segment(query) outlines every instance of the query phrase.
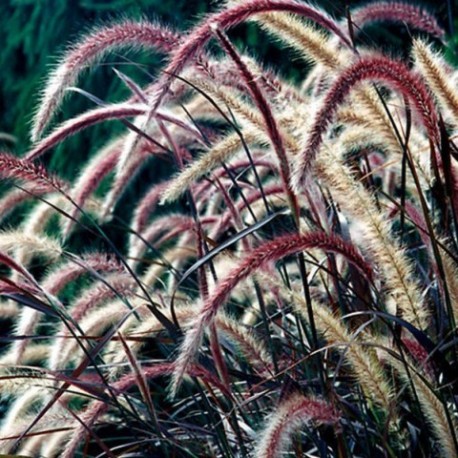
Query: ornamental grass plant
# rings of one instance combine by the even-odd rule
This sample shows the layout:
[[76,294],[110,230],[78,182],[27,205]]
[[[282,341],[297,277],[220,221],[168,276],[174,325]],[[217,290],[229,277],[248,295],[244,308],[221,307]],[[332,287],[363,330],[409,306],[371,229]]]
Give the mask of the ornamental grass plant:
[[[296,0],[238,0],[224,3],[185,33],[151,21],[123,19],[95,28],[70,47],[49,75],[37,102],[31,133],[33,145],[25,154],[1,151],[0,314],[2,325],[0,364],[0,451],[4,456],[75,457],[450,457],[457,457],[458,289],[458,72],[443,57],[447,36],[431,13],[411,3],[380,1],[349,10],[338,20],[312,4]],[[113,74],[131,94],[125,101],[105,100],[76,86],[104,56],[136,48],[165,59],[157,77],[141,66],[150,83],[144,86],[117,67]],[[70,179],[61,177],[49,165],[53,150],[84,129],[109,121],[122,125],[121,135],[108,139]],[[269,38],[309,66],[300,81],[292,81],[233,41],[234,26],[253,21]],[[402,24],[410,32],[406,49],[396,52],[373,42],[366,30],[373,24]],[[53,122],[61,107],[79,97],[91,101],[93,108],[60,124]],[[64,150],[69,157],[81,152]]]

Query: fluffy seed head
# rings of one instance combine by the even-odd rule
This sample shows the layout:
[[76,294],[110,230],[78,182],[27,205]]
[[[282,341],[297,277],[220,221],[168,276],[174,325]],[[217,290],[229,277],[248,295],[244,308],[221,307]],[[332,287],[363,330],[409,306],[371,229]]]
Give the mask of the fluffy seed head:
[[81,71],[93,64],[105,54],[119,48],[143,48],[157,50],[168,54],[180,39],[174,32],[155,24],[144,21],[139,22],[125,21],[115,25],[98,29],[84,38],[81,42],[73,46],[65,55],[61,62],[51,75],[46,85],[34,119],[31,136],[33,141],[37,141],[64,97],[65,89],[74,85]]
[[319,248],[341,254],[365,273],[371,278],[371,268],[352,246],[337,236],[314,232],[306,234],[293,234],[279,237],[256,248],[243,259],[238,266],[231,271],[219,284],[211,296],[205,301],[187,333],[181,347],[171,387],[172,396],[174,395],[188,364],[193,361],[202,340],[205,328],[211,323],[220,307],[224,304],[236,285],[247,278],[268,263],[273,262],[295,253],[312,248]]
[[296,190],[303,189],[312,166],[323,140],[323,136],[333,120],[337,110],[344,101],[354,86],[362,81],[369,80],[375,82],[381,82],[398,91],[411,102],[420,117],[429,137],[433,144],[438,144],[440,137],[438,127],[438,119],[434,102],[429,92],[420,78],[412,73],[406,65],[398,61],[385,57],[363,57],[340,74],[335,80],[332,86],[325,95],[316,115],[308,136],[304,142],[306,146],[297,161],[294,172],[293,183]]
[[252,455],[256,458],[276,458],[286,453],[293,438],[293,434],[302,426],[312,423],[315,425],[330,424],[336,424],[339,420],[340,416],[333,406],[323,400],[307,397],[300,393],[294,393],[285,400],[281,402],[271,414],[260,434],[257,447]]
[[390,21],[401,22],[416,30],[428,33],[438,38],[444,38],[445,32],[439,25],[436,19],[423,8],[414,4],[410,3],[394,1],[379,1],[374,2],[352,11],[351,16],[352,20],[358,29],[363,27],[367,24],[380,21]]

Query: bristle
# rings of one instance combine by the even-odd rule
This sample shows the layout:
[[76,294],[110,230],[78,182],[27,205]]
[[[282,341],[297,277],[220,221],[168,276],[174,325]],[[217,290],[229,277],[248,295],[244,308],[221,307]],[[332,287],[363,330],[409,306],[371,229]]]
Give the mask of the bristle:
[[[237,153],[243,146],[242,142],[239,135],[235,133],[226,137],[219,143],[214,146],[208,152],[204,154],[196,161],[182,171],[166,188],[162,195],[161,200],[162,204],[173,202],[177,199],[188,189],[190,185],[203,176],[209,173],[222,163],[226,161],[231,157]],[[255,133],[248,132],[244,132],[243,136],[245,143],[249,145],[257,140]]]
[[92,159],[81,173],[78,179],[74,184],[70,197],[72,201],[72,208],[70,212],[70,218],[65,218],[62,234],[64,239],[68,236],[74,225],[80,210],[84,209],[86,201],[90,195],[96,190],[105,176],[114,169],[121,153],[122,143],[122,139],[114,141],[104,148]]
[[257,447],[252,455],[256,458],[274,458],[280,456],[288,451],[289,445],[292,441],[294,432],[304,425],[313,424],[313,426],[327,424],[336,424],[339,420],[339,415],[334,408],[323,400],[310,398],[300,393],[295,393],[279,404],[271,414],[260,434]]
[[180,350],[172,384],[172,395],[176,393],[186,368],[194,359],[200,346],[205,330],[213,320],[219,308],[224,304],[236,285],[254,273],[268,263],[272,263],[292,254],[311,248],[319,248],[341,254],[365,273],[370,278],[372,274],[371,268],[357,252],[354,247],[336,236],[323,233],[311,233],[307,234],[293,234],[280,237],[255,249],[242,260],[240,264],[227,275],[218,285],[214,293],[204,302],[186,334]]
[[157,89],[152,101],[152,112],[156,111],[170,86],[175,75],[179,75],[188,63],[205,45],[210,39],[215,29],[225,30],[235,26],[257,14],[272,12],[280,12],[293,13],[311,20],[336,34],[347,46],[351,47],[350,41],[340,26],[327,15],[320,10],[294,0],[249,0],[208,16],[200,26],[196,27],[179,48],[171,55],[169,63],[164,71],[165,76],[157,85]]
[[458,96],[456,92],[456,87],[450,83],[450,72],[447,72],[448,66],[440,55],[432,50],[432,47],[420,39],[414,40],[412,49],[415,65],[431,90],[434,95],[442,106],[451,113],[455,126],[458,122]]
[[427,12],[424,8],[411,3],[396,1],[376,1],[356,9],[351,10],[351,18],[355,25],[357,30],[361,29],[366,25],[374,22],[385,21],[394,21],[402,23],[415,30],[428,33],[437,38],[444,38],[445,32],[438,23],[435,17]]
[[0,176],[5,179],[13,179],[34,184],[38,186],[38,193],[48,192],[62,190],[66,190],[66,184],[54,176],[49,174],[43,166],[35,164],[29,159],[18,158],[8,153],[0,153]]
[[396,239],[390,232],[389,220],[383,213],[378,210],[369,191],[356,181],[349,168],[342,164],[342,159],[338,153],[339,149],[336,147],[334,155],[329,149],[323,149],[319,167],[319,173],[329,184],[333,190],[333,195],[339,204],[358,223],[364,242],[365,248],[371,253],[379,267],[386,283],[386,287],[394,299],[396,305],[406,319],[423,329],[427,328],[429,313],[422,302],[418,285],[412,275],[411,265]]
[[338,108],[348,95],[351,89],[357,84],[365,80],[378,81],[385,83],[397,90],[405,97],[411,101],[412,105],[417,111],[428,134],[433,144],[438,144],[439,140],[438,122],[436,109],[430,94],[421,80],[410,71],[403,63],[384,57],[365,57],[349,67],[335,80],[329,91],[325,94],[324,99],[316,115],[308,137],[304,140],[305,148],[295,169],[294,176],[294,183],[296,190],[302,189],[317,155],[325,133],[332,121]]
[[117,119],[121,119],[139,115],[145,112],[146,107],[143,105],[119,104],[106,106],[88,111],[77,117],[65,122],[54,130],[50,135],[41,141],[30,151],[26,155],[26,160],[33,161],[39,157],[51,148],[65,139],[90,126],[106,120]]
[[[435,388],[420,375],[416,371],[413,367],[407,368],[402,362],[393,357],[389,357],[389,361],[399,374],[402,380],[412,393],[412,395],[417,397],[421,406],[422,412],[432,432],[436,437],[439,443],[441,456],[451,458],[456,456],[456,448],[454,438],[454,434],[456,434],[456,419],[448,420],[445,407],[443,403],[435,392]],[[411,361],[409,357],[408,362]]]
[[73,46],[56,69],[52,73],[43,92],[42,98],[35,116],[31,136],[33,141],[37,141],[61,103],[66,89],[75,83],[81,71],[93,64],[105,54],[121,47],[155,49],[166,53],[170,52],[179,39],[175,33],[161,26],[144,21],[138,23],[133,21],[124,21],[109,27],[104,27],[97,29],[86,37],[78,44]]

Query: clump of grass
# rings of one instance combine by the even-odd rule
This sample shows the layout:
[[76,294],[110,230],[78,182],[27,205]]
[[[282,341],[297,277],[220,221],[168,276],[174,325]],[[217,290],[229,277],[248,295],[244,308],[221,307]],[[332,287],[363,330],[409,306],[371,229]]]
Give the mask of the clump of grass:
[[[404,2],[376,2],[349,12],[341,21],[306,3],[294,0],[229,1],[186,33],[177,33],[157,23],[124,20],[94,30],[70,48],[45,85],[31,133],[35,145],[22,155],[0,152],[0,177],[8,186],[0,199],[2,226],[0,234],[0,315],[3,325],[0,383],[3,396],[0,453],[33,457],[124,457],[435,456],[455,457],[458,453],[456,392],[457,342],[458,182],[454,131],[457,127],[456,72],[440,55],[447,36],[430,12]],[[129,99],[111,104],[71,85],[106,54],[125,47],[162,53],[166,61],[159,77],[145,87],[118,70],[114,74],[131,92]],[[291,82],[233,44],[230,29],[248,20],[257,24],[284,47],[292,49],[312,67],[301,81]],[[46,155],[72,135],[105,121],[123,122],[126,131],[102,147],[67,182],[46,166]],[[385,21],[406,24],[414,37],[407,46],[412,58],[408,62],[358,40],[366,25]],[[99,105],[53,128],[51,122],[69,89]]]

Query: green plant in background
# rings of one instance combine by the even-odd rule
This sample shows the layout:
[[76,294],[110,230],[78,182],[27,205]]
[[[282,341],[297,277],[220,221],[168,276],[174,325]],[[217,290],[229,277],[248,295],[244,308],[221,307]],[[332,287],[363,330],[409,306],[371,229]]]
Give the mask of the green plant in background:
[[[223,457],[337,456],[457,456],[457,341],[458,295],[457,270],[458,218],[455,130],[458,119],[457,71],[444,59],[440,48],[446,34],[432,15],[416,5],[396,2],[377,2],[355,8],[339,21],[310,4],[293,0],[248,0],[224,2],[186,31],[144,19],[123,19],[94,28],[68,49],[46,79],[30,129],[33,143],[22,157],[0,152],[0,176],[9,186],[0,198],[0,215],[5,229],[0,234],[0,315],[5,329],[0,382],[4,399],[0,438],[0,452],[24,456]],[[240,49],[243,33],[231,33],[246,22],[258,34],[273,39],[307,63],[308,73],[299,68],[293,80]],[[134,75],[117,65],[115,72],[102,73],[107,97],[84,86],[84,71],[97,65],[105,55],[116,56],[129,47],[142,50],[145,62]],[[412,35],[405,51],[393,56],[370,39],[369,27],[387,21],[404,24]],[[119,127],[106,138],[101,130],[83,153],[69,141],[96,127],[116,121]],[[48,157],[57,154],[66,161],[75,156],[82,165],[78,175],[57,172]],[[166,57],[160,71],[152,74],[149,55]],[[123,89],[124,98],[111,98],[111,80]],[[89,104],[87,111],[78,112],[77,99]]]

